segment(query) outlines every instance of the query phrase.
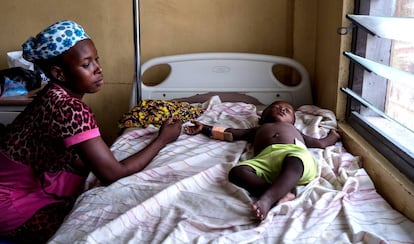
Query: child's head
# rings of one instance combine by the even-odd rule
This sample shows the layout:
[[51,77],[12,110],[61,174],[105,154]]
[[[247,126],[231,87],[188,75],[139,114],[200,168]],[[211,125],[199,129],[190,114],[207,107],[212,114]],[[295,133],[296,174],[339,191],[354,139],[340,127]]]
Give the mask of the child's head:
[[83,93],[92,93],[98,91],[103,83],[103,76],[101,67],[98,61],[97,51],[93,42],[88,35],[80,25],[72,21],[64,20],[55,23],[45,29],[34,37],[30,37],[23,45],[23,58],[34,63],[41,68],[44,73],[54,82],[58,83],[63,86],[68,88],[76,93],[83,95]]
[[289,103],[285,101],[275,101],[264,109],[262,113],[261,117],[259,121],[259,124],[269,123],[276,122],[285,122],[293,124],[295,123],[295,111],[292,105]]

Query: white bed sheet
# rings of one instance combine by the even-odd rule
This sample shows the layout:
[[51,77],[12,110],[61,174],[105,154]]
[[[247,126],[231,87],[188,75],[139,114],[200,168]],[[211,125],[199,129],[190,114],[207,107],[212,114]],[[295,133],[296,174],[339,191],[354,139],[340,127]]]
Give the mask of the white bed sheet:
[[[259,223],[250,211],[250,204],[253,200],[246,191],[230,183],[227,179],[227,174],[230,168],[241,160],[251,156],[250,148],[245,141],[229,142],[212,140],[202,135],[190,136],[182,134],[177,141],[166,146],[146,169],[131,176],[121,179],[107,187],[96,187],[87,191],[78,198],[73,210],[50,242],[55,243],[413,243],[414,223],[393,209],[376,191],[372,182],[364,170],[359,165],[359,158],[347,153],[340,143],[325,149],[309,149],[318,160],[320,170],[319,177],[306,186],[297,188],[298,195],[296,199],[272,208],[265,220]],[[221,103],[218,97],[213,97],[206,105],[209,109],[199,119],[205,123],[242,128],[256,126],[258,117],[255,106],[242,103]],[[336,126],[335,117],[332,112],[312,106],[304,106],[297,114],[297,128],[317,136],[322,136],[332,127]],[[119,160],[144,147],[158,131],[155,127],[131,130],[119,138],[111,148]]]

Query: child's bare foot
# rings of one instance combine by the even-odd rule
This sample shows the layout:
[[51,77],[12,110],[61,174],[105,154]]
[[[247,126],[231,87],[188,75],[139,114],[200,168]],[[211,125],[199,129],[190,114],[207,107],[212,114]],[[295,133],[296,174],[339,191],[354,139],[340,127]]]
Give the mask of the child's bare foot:
[[265,203],[266,207],[261,204],[260,200],[252,204],[251,207],[254,213],[259,220],[263,221],[265,218],[270,208],[271,207],[267,207],[267,203],[266,205]]
[[[274,205],[273,202],[269,201],[266,199],[259,199],[259,200],[253,203],[251,207],[253,211],[259,220],[263,221],[266,217],[271,207]],[[295,199],[296,196],[292,193],[290,192],[287,194],[278,201],[277,204],[279,204]]]

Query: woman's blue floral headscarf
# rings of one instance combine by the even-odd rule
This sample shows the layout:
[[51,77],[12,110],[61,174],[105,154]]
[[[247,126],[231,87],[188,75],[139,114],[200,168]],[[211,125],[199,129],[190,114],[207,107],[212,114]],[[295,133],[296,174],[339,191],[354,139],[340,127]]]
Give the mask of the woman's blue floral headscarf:
[[38,60],[45,60],[59,55],[66,51],[72,47],[78,42],[82,40],[91,38],[85,33],[83,28],[78,24],[72,21],[68,20],[64,20],[55,23],[48,27],[37,35],[36,37],[31,37],[22,45],[23,51],[23,57],[27,60],[31,62]]

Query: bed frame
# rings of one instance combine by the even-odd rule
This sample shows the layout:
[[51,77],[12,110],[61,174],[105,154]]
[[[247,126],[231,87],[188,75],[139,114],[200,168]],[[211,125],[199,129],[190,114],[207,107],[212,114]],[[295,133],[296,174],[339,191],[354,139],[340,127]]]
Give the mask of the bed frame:
[[[148,86],[141,82],[138,82],[138,86],[134,83],[130,106],[132,108],[139,99],[155,99],[170,100],[176,98],[188,97],[209,92],[236,92],[245,94],[257,98],[262,104],[269,104],[276,100],[284,100],[289,102],[296,107],[306,104],[312,104],[312,98],[309,77],[308,73],[304,66],[291,58],[276,56],[259,54],[241,53],[193,53],[189,54],[176,55],[153,58],[144,63],[141,68],[141,75],[154,66],[166,64],[170,66],[171,70],[166,79],[157,85],[153,86]],[[301,81],[295,86],[287,86],[280,82],[273,74],[272,69],[276,65],[288,66],[294,68],[300,75]]]

